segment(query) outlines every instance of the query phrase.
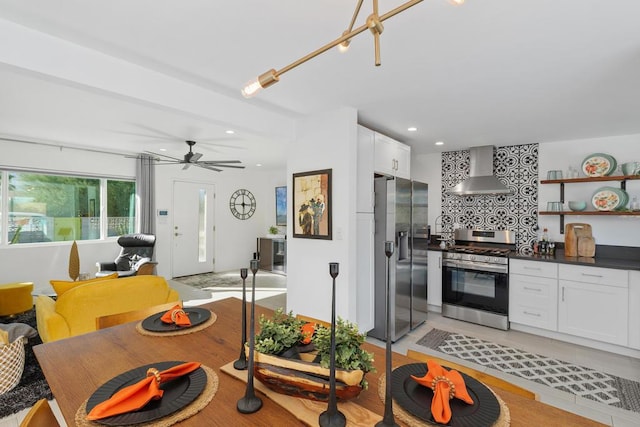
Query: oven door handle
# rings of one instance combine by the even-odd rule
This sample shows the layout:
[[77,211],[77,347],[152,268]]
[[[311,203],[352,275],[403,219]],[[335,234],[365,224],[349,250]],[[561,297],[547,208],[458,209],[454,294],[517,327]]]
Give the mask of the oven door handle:
[[456,268],[475,271],[483,272],[504,273],[508,273],[508,266],[476,262],[467,262],[455,260],[443,260],[443,266],[446,267]]

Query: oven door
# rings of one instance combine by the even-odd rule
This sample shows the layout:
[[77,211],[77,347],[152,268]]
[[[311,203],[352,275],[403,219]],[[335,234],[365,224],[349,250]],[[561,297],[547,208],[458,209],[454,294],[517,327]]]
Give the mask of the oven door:
[[508,311],[508,274],[506,266],[498,266],[490,264],[484,264],[454,260],[443,260],[443,303],[476,309],[506,315]]

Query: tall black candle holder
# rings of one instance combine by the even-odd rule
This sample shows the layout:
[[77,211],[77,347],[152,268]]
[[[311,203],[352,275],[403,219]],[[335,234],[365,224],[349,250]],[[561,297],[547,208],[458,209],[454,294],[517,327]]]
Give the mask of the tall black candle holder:
[[387,258],[386,300],[386,323],[385,327],[386,349],[386,360],[385,379],[386,383],[385,396],[385,407],[383,419],[374,426],[378,427],[398,427],[398,425],[395,421],[393,413],[392,404],[391,374],[392,372],[392,343],[390,329],[390,258],[394,252],[394,243],[390,241],[385,241],[385,254]]
[[335,279],[338,275],[339,271],[339,263],[329,263],[329,271],[333,280],[332,291],[332,312],[331,316],[330,355],[330,392],[327,410],[320,414],[319,419],[319,427],[344,427],[346,424],[346,418],[344,414],[339,411],[337,407],[335,365],[336,350],[335,329],[336,325],[335,312]]
[[254,386],[254,359],[255,337],[255,278],[258,267],[258,260],[250,260],[250,268],[253,274],[252,283],[252,296],[250,316],[249,358],[248,359],[248,376],[245,396],[237,402],[237,410],[242,413],[247,414],[256,412],[261,408],[263,403],[261,399],[255,395]]
[[242,280],[242,326],[241,339],[240,354],[238,360],[235,361],[233,365],[236,370],[247,370],[247,362],[245,346],[247,341],[246,332],[246,280],[248,273],[248,268],[241,268],[240,273]]

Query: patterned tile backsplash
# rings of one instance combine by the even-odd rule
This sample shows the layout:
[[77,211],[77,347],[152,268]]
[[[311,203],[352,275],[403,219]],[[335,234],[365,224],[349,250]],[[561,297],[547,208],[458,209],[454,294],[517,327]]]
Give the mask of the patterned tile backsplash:
[[464,228],[477,228],[493,230],[513,230],[516,234],[516,248],[522,255],[531,253],[532,244],[536,237],[538,209],[538,143],[514,146],[496,147],[494,155],[494,175],[511,189],[511,194],[501,195],[484,195],[462,196],[449,194],[448,191],[461,181],[469,176],[470,155],[468,150],[442,152],[442,232],[446,236],[451,234],[455,223]]

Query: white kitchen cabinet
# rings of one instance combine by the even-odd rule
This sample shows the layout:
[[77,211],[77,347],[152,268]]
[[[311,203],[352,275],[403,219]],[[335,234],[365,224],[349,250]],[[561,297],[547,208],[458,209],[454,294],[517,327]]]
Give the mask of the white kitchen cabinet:
[[411,148],[408,146],[376,132],[374,136],[375,153],[374,166],[374,171],[383,174],[408,179],[410,179]]
[[509,321],[525,325],[556,331],[558,326],[558,265],[554,263],[520,260],[510,260],[509,289]]
[[356,184],[357,185],[356,200],[357,205],[356,212],[361,213],[361,212],[370,213],[374,212],[374,138],[375,132],[362,126],[358,126],[358,136]]
[[375,222],[373,213],[356,213],[356,230],[358,238],[356,244],[356,321],[361,332],[366,332],[374,328],[374,282],[374,244]]
[[629,285],[628,292],[629,290],[628,307],[628,339],[629,341],[628,346],[632,348],[640,350],[640,271],[629,271]]
[[439,311],[440,313],[442,305],[442,252],[438,251],[427,251],[428,260],[427,281],[427,301],[429,309]]
[[628,296],[628,271],[621,270],[560,264],[558,274],[559,280],[558,328],[559,332],[624,346],[628,346]]

